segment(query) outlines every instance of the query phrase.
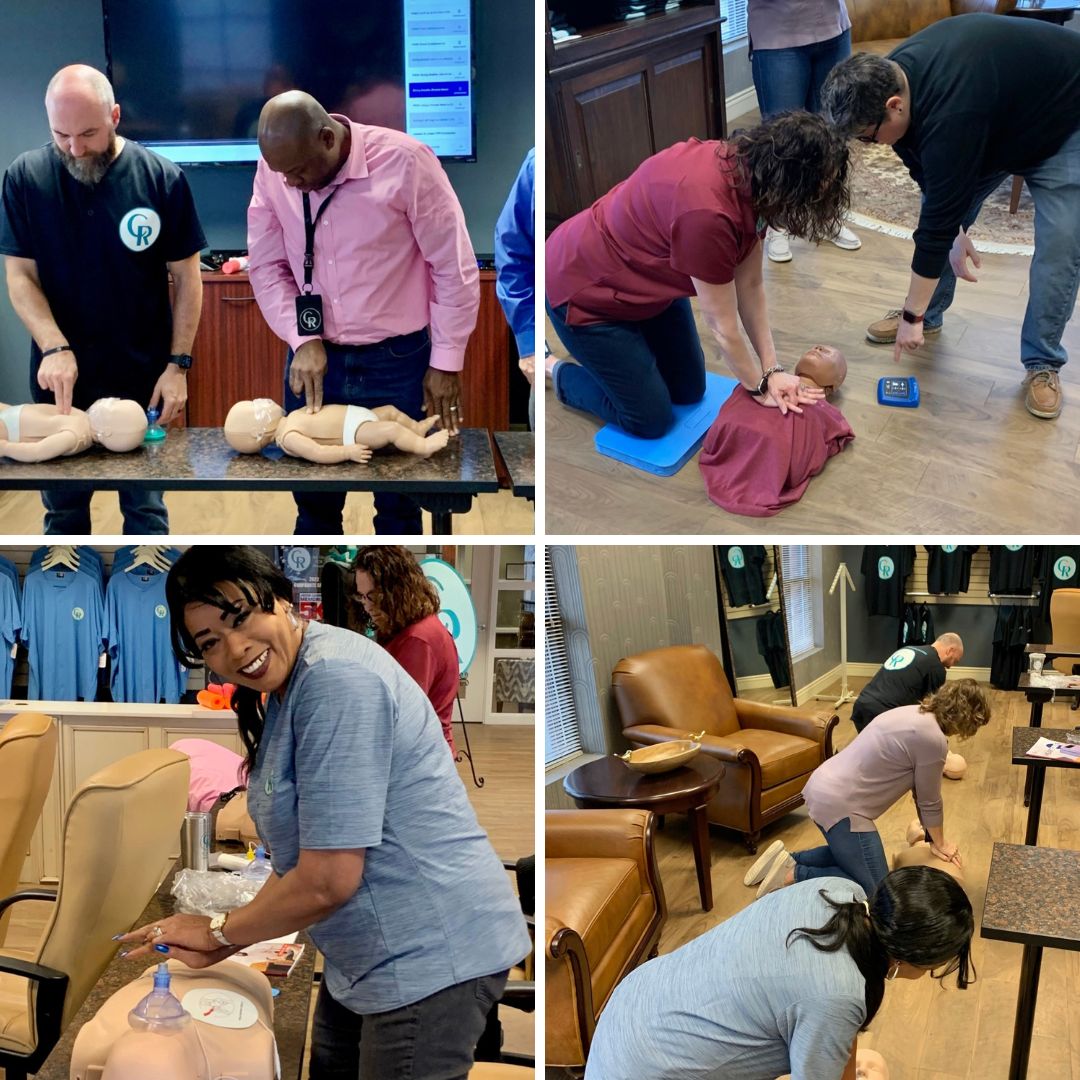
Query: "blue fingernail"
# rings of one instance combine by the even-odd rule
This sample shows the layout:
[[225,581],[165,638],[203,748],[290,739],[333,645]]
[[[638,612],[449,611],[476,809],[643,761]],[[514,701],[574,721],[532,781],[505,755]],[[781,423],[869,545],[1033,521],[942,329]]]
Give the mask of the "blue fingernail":
[[276,988],[272,988],[272,997],[276,997],[280,995],[280,989]]
[[165,945],[158,944],[153,946],[154,949],[160,953],[169,953],[169,947]]

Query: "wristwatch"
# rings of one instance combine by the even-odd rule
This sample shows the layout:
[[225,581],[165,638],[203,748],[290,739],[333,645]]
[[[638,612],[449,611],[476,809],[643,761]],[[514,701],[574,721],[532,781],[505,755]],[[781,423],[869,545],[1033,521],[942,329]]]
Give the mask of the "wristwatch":
[[209,928],[211,935],[222,945],[231,947],[234,943],[228,940],[224,933],[224,929],[228,914],[225,913],[213,915]]
[[189,354],[172,354],[169,359],[169,363],[176,364],[182,370],[186,371],[191,368],[193,361],[193,357]]
[[903,308],[901,314],[903,320],[911,324],[921,324],[924,320],[924,315],[917,315],[906,308]]
[[783,372],[783,367],[777,364],[764,371],[759,382],[755,388],[749,389],[749,393],[755,396],[764,396],[768,391],[768,380],[772,373]]

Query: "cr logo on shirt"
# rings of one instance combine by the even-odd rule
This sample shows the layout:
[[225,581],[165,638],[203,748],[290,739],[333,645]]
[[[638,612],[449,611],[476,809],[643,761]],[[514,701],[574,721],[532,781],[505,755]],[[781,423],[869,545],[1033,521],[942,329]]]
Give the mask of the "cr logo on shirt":
[[915,657],[915,651],[909,648],[902,648],[893,653],[885,662],[883,666],[888,670],[893,671],[900,670],[910,665]]
[[77,606],[72,609],[72,618],[77,621],[82,621],[85,617],[85,611],[80,607]]
[[883,580],[888,580],[892,577],[895,570],[895,566],[893,561],[889,556],[884,556],[878,559],[878,571],[879,577]]
[[166,606],[162,604],[155,605],[155,616],[160,619],[166,618],[168,613]]
[[1059,580],[1066,581],[1070,579],[1075,575],[1077,567],[1075,560],[1068,556],[1063,556],[1055,561],[1053,569],[1055,575]]
[[161,220],[156,211],[147,207],[138,207],[129,211],[121,220],[119,228],[120,239],[128,249],[136,252],[147,250],[159,236],[161,231]]
[[729,549],[728,557],[729,563],[733,568],[739,569],[745,567],[745,560],[743,552],[741,548],[736,546]]
[[947,554],[950,554],[956,551],[958,545],[954,544],[945,544],[941,545],[942,551]]

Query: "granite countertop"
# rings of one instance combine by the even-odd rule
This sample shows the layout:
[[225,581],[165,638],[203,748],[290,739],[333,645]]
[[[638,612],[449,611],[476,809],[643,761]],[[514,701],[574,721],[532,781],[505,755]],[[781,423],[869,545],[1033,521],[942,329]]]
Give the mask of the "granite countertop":
[[[273,987],[281,989],[274,1001],[274,1031],[282,1067],[282,1080],[299,1080],[307,1031],[316,947],[302,930],[296,940],[306,946],[289,977],[271,979]],[[103,1003],[120,988],[142,974],[153,963],[143,957],[133,960],[115,959],[105,970],[42,1067],[35,1075],[35,1080],[68,1080],[71,1054],[78,1030],[95,1015]],[[174,901],[169,891],[175,873],[180,867],[178,862],[167,875],[155,895],[134,925],[139,926],[172,914]]]
[[246,490],[315,491],[347,490],[474,494],[497,491],[499,486],[487,429],[465,429],[443,450],[426,459],[395,451],[378,452],[368,464],[348,463],[321,465],[287,455],[273,444],[256,455],[242,455],[229,448],[221,428],[171,428],[165,441],[142,446],[129,454],[117,454],[95,447],[82,454],[40,463],[18,463],[0,457],[0,490],[28,489],[161,490]]
[[989,872],[980,936],[1036,945],[1080,950],[1080,851],[995,842]]
[[1060,760],[1027,756],[1027,752],[1040,737],[1059,742],[1080,742],[1080,730],[1071,730],[1040,728],[1025,726],[1019,726],[1012,729],[1012,764],[1058,767],[1077,767],[1076,763]]
[[495,432],[494,438],[511,478],[513,495],[531,499],[535,497],[534,448],[534,437],[532,432]]

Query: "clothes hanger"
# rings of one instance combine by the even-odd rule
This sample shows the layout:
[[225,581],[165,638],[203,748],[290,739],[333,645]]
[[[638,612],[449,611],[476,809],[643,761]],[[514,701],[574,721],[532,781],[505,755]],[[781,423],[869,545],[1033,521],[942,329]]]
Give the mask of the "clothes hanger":
[[42,561],[41,566],[44,571],[58,566],[64,566],[73,570],[79,570],[80,556],[75,547],[70,545],[55,545],[49,547],[48,552]]
[[130,572],[144,566],[163,572],[169,571],[172,564],[167,555],[165,547],[157,545],[138,545],[135,550],[132,561],[125,569],[125,573]]

